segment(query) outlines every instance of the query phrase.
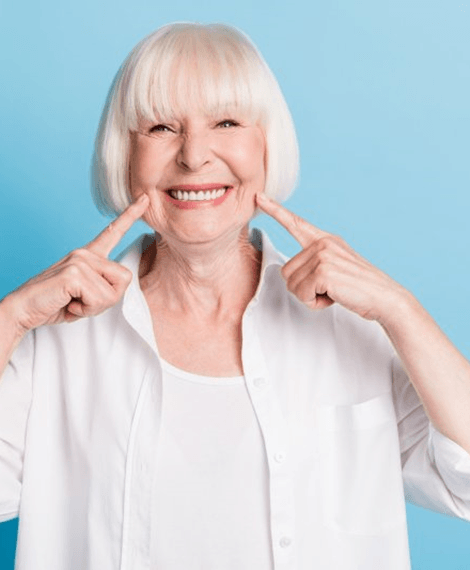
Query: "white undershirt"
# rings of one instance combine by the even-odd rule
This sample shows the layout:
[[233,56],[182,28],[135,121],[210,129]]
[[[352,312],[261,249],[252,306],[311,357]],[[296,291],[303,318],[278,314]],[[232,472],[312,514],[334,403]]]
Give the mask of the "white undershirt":
[[157,467],[152,496],[152,523],[151,528],[152,568],[157,570],[271,570],[273,566],[269,526],[268,475],[262,437],[243,377],[218,378],[195,375],[179,369],[162,360],[163,376],[162,420],[157,453]]

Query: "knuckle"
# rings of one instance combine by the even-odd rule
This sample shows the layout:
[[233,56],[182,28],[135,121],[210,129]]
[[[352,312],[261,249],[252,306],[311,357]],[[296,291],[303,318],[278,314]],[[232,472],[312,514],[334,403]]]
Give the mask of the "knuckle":
[[297,214],[293,214],[292,222],[295,229],[300,230],[304,229],[305,225],[305,223],[303,219],[299,216]]
[[335,234],[332,234],[331,237],[332,242],[339,245],[343,246],[347,244],[346,243],[344,239],[339,235]]
[[115,271],[111,274],[114,276],[113,283],[113,289],[117,289],[121,294],[128,286],[131,283],[133,276],[132,272],[126,268],[123,267],[116,263],[114,267]]
[[64,274],[67,278],[71,279],[75,279],[81,275],[81,270],[78,264],[75,263],[71,263],[64,268]]
[[80,260],[84,259],[88,255],[88,251],[84,248],[77,248],[71,252],[69,258],[72,259],[78,259]]
[[286,286],[289,292],[294,292],[295,288],[295,283],[293,279],[288,279],[286,282]]
[[323,265],[331,260],[331,252],[329,248],[324,248],[317,252],[317,260]]
[[115,232],[115,222],[111,222],[105,229],[105,233],[106,235],[110,235],[112,236]]
[[284,279],[287,279],[290,273],[290,268],[289,268],[286,263],[281,269],[281,274]]
[[126,268],[121,266],[122,281],[123,281],[126,286],[130,284],[133,278],[133,272]]
[[331,234],[329,234],[319,238],[317,242],[319,252],[320,251],[324,251],[328,250],[331,246],[333,241],[332,238]]
[[119,279],[115,279],[111,287],[111,294],[114,299],[115,294],[119,299],[120,297],[128,287],[128,283],[126,279],[120,276]]
[[305,302],[309,300],[313,297],[314,297],[313,288],[312,290],[311,284],[303,282],[297,288],[295,292],[297,297],[303,302]]

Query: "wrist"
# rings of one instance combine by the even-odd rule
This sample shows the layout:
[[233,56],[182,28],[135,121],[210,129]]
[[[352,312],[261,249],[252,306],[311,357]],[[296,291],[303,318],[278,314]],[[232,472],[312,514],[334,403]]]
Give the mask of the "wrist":
[[15,344],[20,341],[29,330],[22,322],[21,315],[21,311],[15,297],[15,293],[12,293],[0,300],[0,321],[3,334],[9,334],[15,342]]
[[404,324],[410,321],[425,310],[411,292],[401,286],[390,300],[386,309],[377,320],[390,336],[399,330],[403,328]]

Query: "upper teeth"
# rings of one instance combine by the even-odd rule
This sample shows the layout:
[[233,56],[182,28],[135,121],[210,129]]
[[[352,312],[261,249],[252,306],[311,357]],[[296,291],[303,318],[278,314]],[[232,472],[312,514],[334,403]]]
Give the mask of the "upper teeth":
[[197,201],[206,200],[212,200],[221,197],[226,191],[228,187],[224,187],[219,189],[215,189],[211,191],[190,191],[190,192],[178,190],[170,190],[169,192],[171,196],[175,199],[184,201],[191,200]]

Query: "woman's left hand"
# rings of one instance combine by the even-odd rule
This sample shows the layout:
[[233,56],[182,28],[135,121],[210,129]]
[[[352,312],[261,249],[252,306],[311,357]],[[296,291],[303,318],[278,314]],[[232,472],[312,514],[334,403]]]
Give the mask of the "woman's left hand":
[[321,309],[329,306],[336,302],[366,319],[378,321],[382,323],[393,317],[395,307],[403,301],[410,298],[411,294],[404,288],[355,252],[342,238],[319,229],[263,194],[257,194],[257,204],[261,210],[276,220],[299,242],[303,250],[287,262],[282,269],[282,275],[286,280],[288,289],[302,302],[311,309]]

